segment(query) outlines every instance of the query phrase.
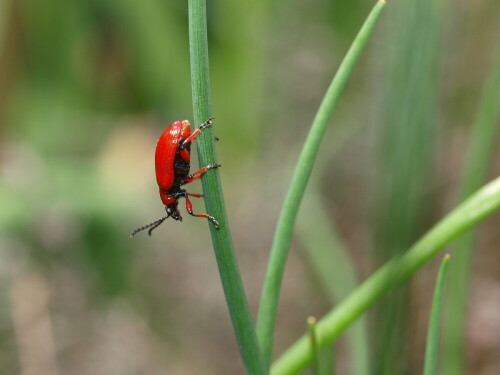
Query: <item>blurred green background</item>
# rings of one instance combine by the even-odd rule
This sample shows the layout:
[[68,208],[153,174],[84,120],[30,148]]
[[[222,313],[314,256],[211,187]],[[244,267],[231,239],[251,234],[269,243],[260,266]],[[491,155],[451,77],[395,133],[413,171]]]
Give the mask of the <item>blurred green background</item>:
[[[168,221],[151,236],[128,237],[131,230],[164,214],[155,183],[153,158],[156,139],[169,122],[192,118],[187,29],[186,1],[136,0],[0,0],[0,374],[243,374],[242,367],[219,280],[206,222],[185,216],[184,223]],[[342,240],[361,280],[386,259],[404,250],[456,203],[472,127],[483,91],[499,64],[500,6],[498,1],[403,0],[390,2],[339,104],[322,147],[310,194],[318,197]],[[235,245],[252,310],[256,311],[272,234],[297,155],[313,117],[335,69],[374,2],[365,0],[254,1],[248,2],[208,0],[210,63],[218,158]],[[438,259],[414,277],[411,283],[386,297],[370,315],[370,374],[421,374],[428,312]],[[476,239],[464,336],[464,374],[500,374],[500,256],[498,250],[500,217],[496,215],[481,226]],[[322,316],[332,305],[298,240],[291,251],[284,282],[276,336],[276,356],[304,331],[307,315]],[[351,374],[355,360],[341,339],[337,347],[337,374]],[[488,179],[499,174],[500,155],[496,146],[488,164]],[[301,221],[312,223],[319,217],[304,204]],[[196,210],[204,213],[203,203],[197,201]],[[196,182],[189,191],[202,191]]]

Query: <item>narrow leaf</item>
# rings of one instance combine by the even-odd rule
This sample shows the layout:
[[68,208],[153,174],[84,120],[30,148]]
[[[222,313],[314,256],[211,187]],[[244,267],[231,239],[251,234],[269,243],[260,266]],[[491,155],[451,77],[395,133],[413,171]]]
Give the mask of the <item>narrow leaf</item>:
[[316,319],[313,317],[309,317],[307,320],[308,332],[310,344],[312,361],[312,375],[320,375],[320,358],[318,350],[318,346],[316,330]]
[[[242,282],[229,229],[220,180],[216,169],[212,170],[203,175],[202,182],[207,212],[218,220],[221,228],[217,230],[209,221],[213,244],[226,299],[242,357],[247,373],[264,375],[266,371],[264,366],[246,296]],[[192,91],[194,115],[195,123],[199,124],[212,116],[209,74],[206,9],[206,0],[189,0],[188,4],[189,14],[189,31]],[[207,128],[197,139],[200,167],[215,163],[216,159],[212,128]]]
[[[483,182],[494,151],[494,145],[498,138],[499,127],[498,120],[500,113],[500,66],[500,50],[499,50],[486,83],[479,105],[473,127],[459,199],[464,199],[480,186]],[[454,287],[449,289],[445,313],[446,318],[443,323],[444,329],[443,335],[445,352],[443,360],[443,373],[458,375],[464,373],[464,355],[463,338],[466,315],[466,306],[468,295],[468,285],[470,277],[470,268],[474,239],[472,231],[461,237],[454,247],[454,261],[450,268],[450,282]]]
[[378,0],[352,44],[333,79],[327,91],[314,120],[297,163],[276,229],[271,250],[270,258],[262,292],[257,321],[257,333],[261,346],[265,363],[269,364],[271,359],[277,308],[282,278],[298,210],[323,136],[334,109],[350,75],[375,26],[386,3],[384,0]]
[[438,274],[432,302],[430,321],[429,323],[427,339],[425,360],[424,369],[424,375],[435,375],[437,370],[437,363],[439,352],[439,340],[440,326],[442,311],[443,291],[450,257],[447,253],[443,258]]
[[[371,276],[334,309],[318,322],[317,327],[318,334],[321,338],[320,347],[329,345],[349,326],[381,297],[390,290],[404,282],[442,249],[446,245],[480,221],[500,208],[500,177],[483,187],[444,218],[402,256],[389,261]],[[309,365],[311,360],[307,337],[302,337],[285,352],[274,364],[271,371],[272,375],[295,374],[302,370]]]

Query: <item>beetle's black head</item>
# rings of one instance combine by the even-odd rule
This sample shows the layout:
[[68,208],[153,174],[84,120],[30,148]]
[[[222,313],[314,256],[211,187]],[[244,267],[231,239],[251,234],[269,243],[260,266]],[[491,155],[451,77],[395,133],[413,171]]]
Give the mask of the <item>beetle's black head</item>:
[[182,217],[178,209],[178,201],[177,201],[173,203],[165,206],[166,211],[168,216],[172,217],[173,219],[178,221],[182,221]]

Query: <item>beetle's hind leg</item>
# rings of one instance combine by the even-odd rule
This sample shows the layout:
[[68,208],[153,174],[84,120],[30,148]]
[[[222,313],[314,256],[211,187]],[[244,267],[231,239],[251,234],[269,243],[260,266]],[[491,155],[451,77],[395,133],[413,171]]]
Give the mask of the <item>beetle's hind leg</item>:
[[213,216],[206,214],[195,214],[193,213],[192,204],[188,196],[192,194],[190,194],[186,193],[185,197],[186,201],[186,209],[189,214],[193,216],[198,217],[206,218],[211,221],[216,229],[219,229],[219,223]]

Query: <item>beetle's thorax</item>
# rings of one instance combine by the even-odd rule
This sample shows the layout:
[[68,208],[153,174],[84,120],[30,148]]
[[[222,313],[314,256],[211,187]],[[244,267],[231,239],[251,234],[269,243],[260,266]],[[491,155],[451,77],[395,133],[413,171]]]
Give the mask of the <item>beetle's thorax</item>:
[[172,139],[186,138],[191,134],[191,130],[190,123],[188,120],[180,120],[171,124],[167,129]]

